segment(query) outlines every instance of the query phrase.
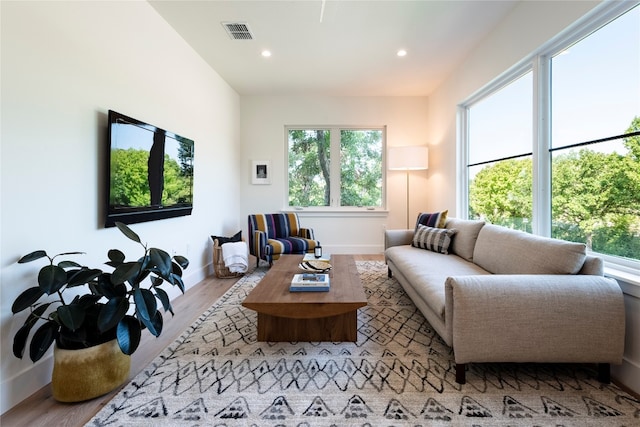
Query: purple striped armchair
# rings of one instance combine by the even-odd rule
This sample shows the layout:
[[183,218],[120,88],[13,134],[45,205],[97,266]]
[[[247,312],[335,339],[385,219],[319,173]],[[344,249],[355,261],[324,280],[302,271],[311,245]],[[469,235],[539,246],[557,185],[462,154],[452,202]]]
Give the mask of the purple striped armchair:
[[262,214],[254,214],[248,215],[248,237],[250,254],[256,256],[258,265],[261,259],[267,261],[270,265],[283,254],[296,254],[313,253],[315,247],[320,244],[314,237],[314,231],[309,228],[301,228],[297,214],[292,212],[286,213]]

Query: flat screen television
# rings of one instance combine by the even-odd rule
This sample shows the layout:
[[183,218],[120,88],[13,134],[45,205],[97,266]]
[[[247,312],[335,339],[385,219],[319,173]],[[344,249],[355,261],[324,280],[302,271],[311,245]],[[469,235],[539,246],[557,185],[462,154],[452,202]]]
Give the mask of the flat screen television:
[[108,176],[106,227],[113,227],[117,221],[127,224],[191,215],[193,206],[194,141],[122,114],[109,110],[108,115],[108,164],[106,169]]

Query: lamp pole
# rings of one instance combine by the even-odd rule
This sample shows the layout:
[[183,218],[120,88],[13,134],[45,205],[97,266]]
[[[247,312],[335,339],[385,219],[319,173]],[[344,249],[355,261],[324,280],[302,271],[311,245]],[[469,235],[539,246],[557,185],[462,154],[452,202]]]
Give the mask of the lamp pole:
[[388,154],[388,170],[404,170],[406,174],[406,226],[409,230],[409,224],[410,192],[410,178],[409,174],[411,170],[424,170],[428,169],[428,148],[425,146],[405,146],[401,147],[390,147]]

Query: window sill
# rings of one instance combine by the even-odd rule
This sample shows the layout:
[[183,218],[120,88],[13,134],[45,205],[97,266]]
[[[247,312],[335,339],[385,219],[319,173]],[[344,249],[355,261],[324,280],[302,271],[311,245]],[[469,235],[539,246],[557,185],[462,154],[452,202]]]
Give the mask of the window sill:
[[365,207],[359,208],[329,208],[307,207],[303,207],[299,208],[287,208],[283,209],[283,212],[294,212],[301,217],[379,217],[387,217],[389,212],[390,211],[380,208],[369,208]]
[[617,269],[613,266],[608,266],[604,268],[604,273],[606,277],[610,277],[616,279],[621,288],[624,293],[635,297],[640,298],[640,275]]

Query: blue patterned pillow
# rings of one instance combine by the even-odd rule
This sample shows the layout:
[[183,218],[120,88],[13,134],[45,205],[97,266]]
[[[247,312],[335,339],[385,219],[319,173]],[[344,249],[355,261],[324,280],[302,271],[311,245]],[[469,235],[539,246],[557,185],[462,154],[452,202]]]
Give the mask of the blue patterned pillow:
[[447,218],[448,210],[445,210],[441,212],[431,213],[420,213],[417,218],[416,225],[416,232],[417,230],[417,226],[421,224],[422,225],[435,228],[444,228]]
[[448,249],[453,237],[457,231],[456,229],[435,228],[421,225],[418,225],[412,241],[412,246],[443,254],[448,254]]

